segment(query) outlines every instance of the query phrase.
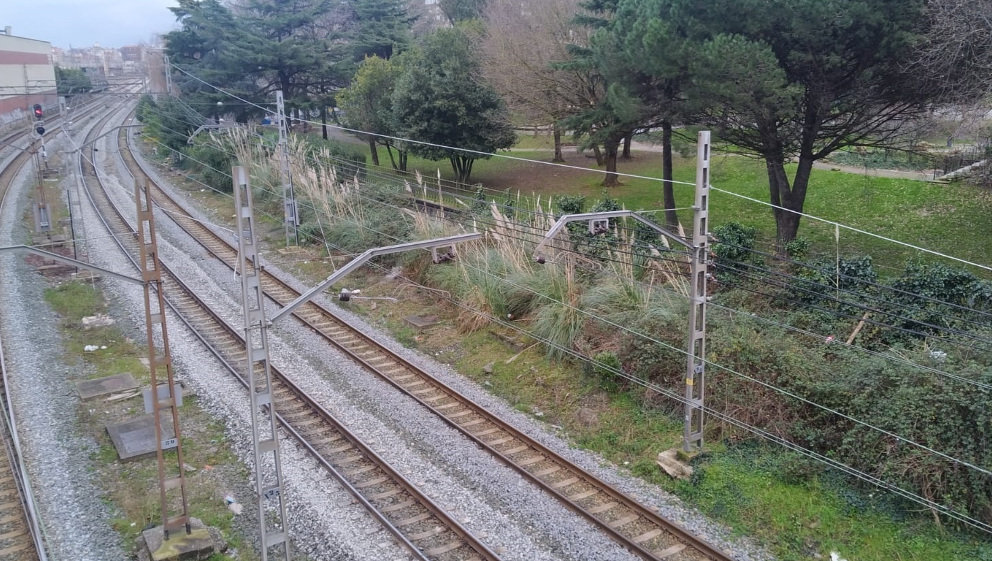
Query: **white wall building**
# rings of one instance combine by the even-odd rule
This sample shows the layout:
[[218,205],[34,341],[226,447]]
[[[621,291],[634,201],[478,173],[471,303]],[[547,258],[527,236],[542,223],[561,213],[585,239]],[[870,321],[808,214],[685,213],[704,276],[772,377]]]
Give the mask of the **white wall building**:
[[49,42],[12,36],[8,26],[0,36],[0,126],[4,126],[33,114],[32,110],[33,104],[40,104],[44,107],[46,114],[55,110],[58,102],[54,68],[52,57],[52,48]]

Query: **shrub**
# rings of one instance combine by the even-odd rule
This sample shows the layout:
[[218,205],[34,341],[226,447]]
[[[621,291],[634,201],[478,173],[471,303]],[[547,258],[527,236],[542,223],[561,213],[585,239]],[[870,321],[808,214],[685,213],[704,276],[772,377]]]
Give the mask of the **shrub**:
[[756,240],[757,230],[753,227],[745,226],[735,222],[731,222],[714,228],[713,232],[716,242],[712,244],[711,249],[716,258],[714,270],[719,281],[732,285],[741,281],[748,272],[748,265],[754,261],[753,249]]
[[620,377],[619,373],[623,371],[620,360],[616,353],[609,351],[604,351],[595,356],[594,361],[593,372],[597,379],[601,388],[609,392],[615,392],[625,385],[624,380]]
[[801,237],[796,237],[796,238],[786,243],[785,248],[787,254],[790,259],[797,260],[804,260],[808,255],[810,247],[810,243],[808,239]]

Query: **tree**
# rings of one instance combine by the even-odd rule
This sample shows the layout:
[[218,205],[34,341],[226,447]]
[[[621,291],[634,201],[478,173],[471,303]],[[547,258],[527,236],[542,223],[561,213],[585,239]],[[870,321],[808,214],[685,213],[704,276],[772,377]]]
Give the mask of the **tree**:
[[[278,90],[282,90],[284,97],[292,103],[298,104],[304,101],[310,85],[318,77],[324,77],[332,71],[330,55],[333,51],[327,33],[317,27],[317,22],[331,10],[332,0],[246,0],[239,11],[246,33],[237,44],[227,46],[233,56],[240,60],[247,75],[252,76],[256,84],[260,85],[259,93],[266,97]],[[341,81],[343,85],[351,74],[349,70]]]
[[[593,32],[588,44],[573,43],[568,47],[573,59],[561,65],[562,69],[585,73],[587,89],[582,103],[573,107],[571,115],[562,121],[575,132],[576,137],[586,137],[585,145],[597,150],[597,161],[606,165],[606,174],[602,184],[606,187],[619,185],[617,170],[617,158],[621,142],[635,131],[643,117],[641,104],[631,96],[624,84],[609,80],[610,76],[603,73],[602,69],[616,63],[614,50],[606,48],[603,33],[618,6],[619,0],[585,0],[579,5],[585,10],[578,13],[574,21],[586,27]],[[602,145],[604,154],[601,159],[597,149]],[[594,47],[592,43],[599,40],[599,48]]]
[[409,48],[412,38],[411,27],[416,18],[408,15],[406,0],[357,0],[355,6],[357,28],[352,42],[356,61],[361,61],[370,56],[376,56],[382,59],[387,59]]
[[662,128],[662,170],[664,206],[667,224],[672,227],[677,225],[676,205],[673,182],[673,163],[672,140],[674,124],[692,122],[698,109],[685,92],[691,83],[690,62],[693,57],[692,46],[681,27],[683,21],[676,2],[665,0],[629,0],[618,5],[617,12],[593,43],[593,56],[597,59],[599,70],[611,82],[623,84],[625,90],[643,105],[639,112],[643,117],[642,128]]
[[[231,53],[230,46],[242,40],[246,32],[241,21],[223,4],[217,0],[178,0],[179,7],[169,8],[176,16],[181,28],[165,35],[166,54],[170,57],[170,63],[181,70],[173,73],[175,85],[190,104],[200,107],[216,107],[216,102],[222,102],[228,97],[216,91],[210,84],[223,84],[225,90],[252,101],[261,101],[255,94],[257,87],[245,73],[243,62]],[[244,118],[248,108],[241,108],[246,111],[238,117]],[[203,119],[204,115],[198,115],[196,119]]]
[[[433,160],[448,158],[459,182],[468,182],[475,159],[488,157],[488,153],[512,146],[515,138],[504,103],[492,87],[483,82],[479,57],[472,48],[480,33],[478,26],[460,27],[440,30],[427,37],[422,48],[414,52],[397,83],[393,96],[393,105],[399,136],[430,144],[412,144],[409,151]],[[440,146],[457,147],[465,150],[451,150]]]
[[82,69],[65,69],[55,65],[55,74],[58,94],[66,96],[74,94],[89,92],[92,88],[92,84],[90,79]]
[[439,0],[439,6],[442,12],[453,27],[457,23],[481,18],[486,6],[487,0]]
[[560,121],[570,114],[571,108],[584,104],[584,95],[589,87],[589,75],[585,72],[565,69],[561,66],[572,58],[567,49],[579,29],[573,22],[580,0],[544,0],[541,10],[525,11],[517,0],[488,0],[484,17],[487,30],[483,43],[483,50],[485,58],[484,71],[487,79],[504,97],[516,113],[536,124],[552,123],[554,130],[554,162],[563,162]]
[[406,150],[400,150],[398,167],[392,155],[392,148],[395,144],[394,140],[379,135],[396,137],[393,119],[392,97],[396,82],[402,69],[396,62],[373,56],[363,61],[348,87],[337,93],[338,104],[343,111],[343,120],[349,128],[375,133],[363,135],[369,145],[373,164],[379,165],[377,144],[386,145],[394,169],[406,170]]
[[[920,116],[940,92],[906,72],[927,24],[922,0],[722,0],[702,4],[680,0],[671,0],[693,24],[685,32],[703,44],[693,72],[697,89],[694,95],[708,100],[707,122],[719,129],[720,137],[759,156],[765,161],[779,244],[785,244],[796,237],[814,162],[847,146],[877,146],[895,138],[903,121]],[[796,160],[797,168],[791,176],[786,165]]]
[[971,103],[992,93],[992,17],[992,0],[928,0],[927,5],[929,28],[920,46],[919,57],[915,62],[914,69],[920,75],[941,83],[946,86],[944,93],[953,100]]

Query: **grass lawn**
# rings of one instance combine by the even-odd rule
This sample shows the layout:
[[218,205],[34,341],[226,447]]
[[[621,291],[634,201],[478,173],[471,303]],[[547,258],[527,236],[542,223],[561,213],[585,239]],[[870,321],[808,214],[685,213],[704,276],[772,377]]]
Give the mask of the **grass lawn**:
[[[984,265],[992,265],[992,246],[985,240],[992,232],[992,193],[966,184],[939,184],[818,169],[813,170],[805,207],[807,214]],[[549,137],[526,135],[508,156],[533,160],[540,163],[497,157],[475,162],[471,182],[482,185],[490,198],[506,190],[528,196],[581,195],[587,197],[589,205],[608,194],[633,210],[660,210],[664,204],[659,180],[622,177],[620,186],[605,191],[601,184],[605,172],[595,166],[595,160],[569,146],[564,152],[568,167],[550,165],[551,149]],[[711,228],[731,221],[757,227],[764,247],[770,251],[776,234],[771,209],[765,204],[749,201],[724,192],[736,193],[762,201],[768,200],[768,186],[763,162],[752,158],[715,152],[710,164],[712,188],[710,206]],[[919,251],[841,227],[837,243],[835,226],[804,217],[798,234],[811,241],[811,255],[833,256],[838,252],[843,256],[871,254],[881,274],[896,274]],[[634,150],[632,160],[619,162],[620,173],[649,177],[661,176],[660,152]],[[409,170],[420,170],[430,186],[436,189],[438,170],[444,183],[454,178],[447,161],[430,161],[410,156]],[[675,158],[675,181],[694,183],[695,158]],[[693,185],[675,184],[677,207],[690,207],[693,196]],[[684,225],[691,225],[691,212],[683,209],[679,214]],[[388,159],[383,159],[384,168],[379,173],[390,174]]]

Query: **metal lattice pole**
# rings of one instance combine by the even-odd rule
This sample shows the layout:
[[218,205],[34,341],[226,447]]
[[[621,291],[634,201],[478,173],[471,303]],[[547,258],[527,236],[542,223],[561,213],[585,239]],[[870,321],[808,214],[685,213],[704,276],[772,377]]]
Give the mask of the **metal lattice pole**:
[[277,101],[277,121],[279,132],[278,147],[279,145],[281,178],[283,188],[286,241],[287,246],[298,244],[297,226],[299,225],[297,207],[290,169],[288,142],[288,121],[286,117],[283,92],[277,89],[276,93]]
[[173,92],[170,61],[168,55],[163,55],[163,63],[165,76],[166,86],[166,91],[167,95],[171,96]]
[[260,268],[256,244],[251,191],[245,167],[235,165],[232,169],[235,196],[237,229],[245,330],[245,339],[254,452],[256,488],[258,496],[258,511],[261,534],[261,560],[267,561],[270,549],[281,546],[286,561],[290,561],[290,551],[285,500],[283,489],[275,405],[271,389],[271,370],[269,361],[268,328],[264,307],[264,298],[259,279]]
[[710,154],[710,131],[699,131],[697,139],[697,162],[693,227],[693,236],[691,253],[687,356],[687,368],[685,382],[685,421],[683,443],[683,450],[688,453],[700,451],[703,446],[705,378],[705,328],[707,260],[708,248],[708,206]]
[[[165,314],[165,304],[150,193],[148,184],[135,183],[138,228],[137,237],[140,250],[141,267],[144,295],[149,366],[151,385],[151,407],[154,419],[163,533],[167,541],[170,531],[184,527],[187,534],[191,531],[183,466],[183,454],[179,421],[178,408],[181,402],[177,395],[172,365]],[[165,411],[171,416],[174,437],[167,439],[163,438],[162,418]],[[176,448],[176,464],[171,469],[166,468],[164,449]],[[158,367],[164,368],[166,375],[166,395],[162,395],[158,382]],[[161,359],[157,354],[154,339],[156,325],[161,336],[163,347]],[[170,499],[169,491],[178,491],[178,501]],[[177,507],[181,512],[169,517],[170,507]]]

